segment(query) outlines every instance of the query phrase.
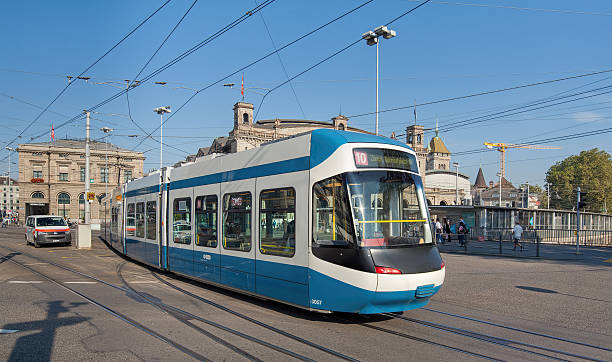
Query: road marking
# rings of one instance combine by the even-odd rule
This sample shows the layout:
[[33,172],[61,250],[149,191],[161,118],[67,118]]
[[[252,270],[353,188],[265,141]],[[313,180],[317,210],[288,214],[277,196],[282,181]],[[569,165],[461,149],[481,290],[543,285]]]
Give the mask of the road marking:
[[14,330],[4,329],[0,329],[0,334],[10,334],[20,331],[18,330]]
[[135,281],[131,282],[127,282],[130,284],[147,284],[158,283],[158,281]]
[[603,261],[607,263],[612,263],[612,259],[608,259],[608,260]]
[[8,281],[8,283],[17,284],[28,284],[43,283],[43,281],[20,281],[16,280],[18,281]]
[[70,281],[66,282],[63,283],[67,284],[97,284],[97,282],[93,281]]
[[23,264],[27,266],[36,265],[46,265],[49,263],[29,263],[27,264]]
[[73,258],[76,256],[63,256],[60,258]]

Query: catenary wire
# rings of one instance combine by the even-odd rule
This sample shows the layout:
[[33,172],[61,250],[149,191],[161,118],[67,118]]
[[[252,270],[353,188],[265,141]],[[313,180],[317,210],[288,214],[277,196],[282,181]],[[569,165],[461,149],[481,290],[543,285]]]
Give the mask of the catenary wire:
[[[290,46],[317,32],[358,10],[375,0],[368,0],[322,25],[306,33],[290,42],[271,52],[243,66],[200,89],[192,95],[168,117],[166,119],[163,123],[164,124],[170,120],[194,98],[200,93],[222,82],[226,79],[239,73],[264,60]],[[140,146],[141,143],[139,143],[131,149],[133,150]],[[159,129],[157,126],[150,134],[151,134]]]
[[[235,27],[244,21],[249,17],[275,1],[277,0],[267,0],[258,7],[250,10],[219,30],[197,44],[188,50],[182,53],[169,62],[159,68],[145,77],[136,85],[132,88],[140,87],[152,78],[175,64],[218,37],[228,31]],[[123,95],[127,91],[124,89],[109,97],[95,105],[88,108],[89,111],[95,110],[105,105]],[[58,125],[57,129],[61,128],[71,123],[81,119],[86,115],[82,112],[66,121]],[[47,133],[42,133],[29,139],[32,140],[42,137]]]
[[[119,41],[116,43],[100,57],[82,71],[76,78],[80,77],[88,71],[104,58],[136,31],[171,1],[172,0],[167,0],[151,14],[146,18],[142,21]],[[5,145],[5,147],[9,146],[15,142],[19,138],[41,117],[66,91],[73,83],[69,82],[52,100],[23,130],[20,134]]]

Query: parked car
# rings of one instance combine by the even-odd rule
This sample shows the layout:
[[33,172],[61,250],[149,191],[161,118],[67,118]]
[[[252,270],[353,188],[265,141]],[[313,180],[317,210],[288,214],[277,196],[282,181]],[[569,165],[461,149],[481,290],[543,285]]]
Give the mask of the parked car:
[[35,216],[29,216],[26,221],[25,239],[27,245],[32,244],[37,248],[44,244],[60,244],[71,245],[71,235],[69,226],[62,217],[50,215],[37,215]]

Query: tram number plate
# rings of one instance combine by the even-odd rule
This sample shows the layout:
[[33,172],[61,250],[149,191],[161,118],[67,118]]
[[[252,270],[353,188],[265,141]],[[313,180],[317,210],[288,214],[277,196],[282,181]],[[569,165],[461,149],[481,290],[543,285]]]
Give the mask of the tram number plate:
[[312,305],[322,305],[322,300],[318,299],[311,299],[311,301],[310,301]]
[[368,157],[367,153],[364,152],[354,151],[354,156],[356,165],[359,166],[368,166]]

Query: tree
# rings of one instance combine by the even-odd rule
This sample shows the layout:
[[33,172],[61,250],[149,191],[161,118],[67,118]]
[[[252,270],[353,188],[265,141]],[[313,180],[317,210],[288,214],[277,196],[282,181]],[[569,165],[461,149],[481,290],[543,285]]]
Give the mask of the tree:
[[577,187],[581,187],[581,191],[587,192],[586,201],[587,203],[586,210],[594,212],[604,212],[612,203],[612,162],[611,155],[604,151],[596,148],[587,151],[583,151],[578,155],[571,156],[551,166],[546,174],[546,182],[550,185],[551,201],[550,199],[551,208],[572,209],[576,207],[577,199],[576,191]]

